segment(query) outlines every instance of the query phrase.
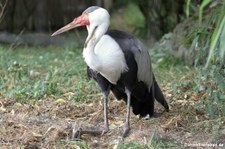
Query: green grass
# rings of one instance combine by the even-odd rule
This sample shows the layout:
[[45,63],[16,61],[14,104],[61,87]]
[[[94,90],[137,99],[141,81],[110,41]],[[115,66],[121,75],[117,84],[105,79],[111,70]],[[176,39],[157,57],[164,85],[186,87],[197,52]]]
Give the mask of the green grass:
[[46,47],[19,47],[15,49],[11,49],[6,46],[0,46],[0,93],[11,98],[21,101],[27,101],[31,99],[39,99],[43,97],[52,95],[56,98],[62,97],[66,93],[71,92],[75,94],[68,99],[79,101],[86,99],[87,95],[98,91],[95,86],[94,82],[88,79],[86,75],[86,67],[81,55],[81,49],[66,48]]
[[[61,48],[59,47],[32,47],[24,46],[13,48],[13,49],[8,46],[0,45],[0,95],[17,100],[18,102],[34,104],[38,99],[45,99],[49,97],[57,99],[62,98],[66,100],[72,100],[76,102],[82,102],[86,100],[90,100],[90,94],[94,94],[99,92],[99,88],[94,81],[87,78],[86,71],[86,66],[82,56],[82,49],[70,47]],[[159,82],[175,80],[182,75],[182,66],[184,65],[178,64],[181,61],[176,59],[164,54],[161,58],[154,54],[152,55],[155,73]],[[147,145],[143,145],[135,142],[127,144],[121,144],[121,148],[127,149],[136,148],[141,148],[145,147],[149,148],[162,147],[171,147],[172,142],[165,141],[159,138],[154,137],[149,140]],[[68,141],[67,144],[74,144],[81,147],[89,148],[86,141],[80,142]],[[163,59],[159,63],[159,58]],[[174,77],[174,73],[178,74]]]
[[119,146],[119,148],[124,149],[141,149],[145,148],[148,149],[146,148],[152,149],[152,148],[156,149],[161,148],[180,148],[180,145],[176,144],[174,141],[161,138],[153,133],[153,136],[146,142],[148,143],[144,145],[139,143],[133,142],[134,143],[129,143],[121,144],[121,146]]
[[[2,95],[16,100],[19,102],[27,102],[32,103],[40,99],[44,99],[49,97],[57,99],[62,98],[66,100],[72,100],[76,102],[83,102],[90,99],[89,95],[99,93],[99,89],[94,81],[87,78],[86,71],[86,66],[82,56],[82,49],[70,47],[66,47],[62,48],[49,46],[50,47],[33,47],[23,46],[15,48],[11,48],[7,46],[0,45],[0,96]],[[184,94],[189,94],[193,95],[196,93],[200,92],[199,88],[206,86],[212,87],[207,89],[203,92],[209,92],[209,96],[207,96],[207,100],[203,96],[199,102],[196,101],[194,106],[195,110],[200,109],[204,109],[206,114],[212,115],[212,122],[216,121],[221,115],[225,115],[222,107],[224,104],[213,104],[209,98],[214,98],[218,100],[223,99],[222,94],[221,95],[216,92],[216,88],[214,84],[217,83],[222,86],[221,76],[217,77],[217,82],[212,80],[210,74],[216,70],[210,68],[209,72],[204,72],[205,76],[201,74],[200,68],[187,67],[182,60],[174,58],[164,51],[158,52],[160,50],[151,50],[150,54],[152,59],[154,73],[160,85],[160,86],[165,85],[164,88],[168,87],[172,89],[172,95],[170,101],[175,101],[179,99],[185,100],[184,98]],[[145,145],[135,142],[126,144],[121,144],[121,148],[127,149],[134,148],[176,148],[177,144],[173,141],[168,140],[155,136],[151,138],[147,138],[147,144]],[[220,125],[211,125],[218,127],[212,128],[216,131]],[[181,112],[185,112],[185,107],[184,106]],[[188,107],[186,110],[187,114],[190,111]],[[71,144],[78,142],[67,142]],[[83,146],[87,145],[85,141]],[[83,145],[77,144],[79,146]]]
[[[93,80],[88,80],[86,73],[86,66],[84,61],[82,57],[82,49],[70,47],[61,48],[57,47],[19,47],[12,49],[7,46],[0,46],[0,93],[6,96],[17,100],[18,101],[25,102],[31,100],[37,100],[47,96],[52,96],[56,98],[64,97],[64,94],[69,93],[74,93],[70,96],[65,98],[70,100],[81,101],[86,100],[89,94],[100,92],[98,87],[97,87]],[[159,82],[166,81],[166,82],[177,79],[178,76],[182,76],[184,68],[182,64],[180,64],[181,61],[173,58],[165,54],[160,62],[156,61],[159,59],[157,55],[153,55],[153,68],[155,72],[157,78]],[[173,76],[175,72],[177,75]]]

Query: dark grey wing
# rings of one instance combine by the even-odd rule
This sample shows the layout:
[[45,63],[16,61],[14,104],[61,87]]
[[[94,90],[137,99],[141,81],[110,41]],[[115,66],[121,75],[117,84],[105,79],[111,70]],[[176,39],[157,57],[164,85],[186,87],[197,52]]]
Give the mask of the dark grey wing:
[[127,60],[126,55],[132,54],[134,57],[137,64],[138,71],[137,72],[138,81],[142,81],[147,85],[149,90],[151,88],[153,80],[153,76],[151,62],[149,54],[146,47],[144,46],[142,42],[130,34],[122,31],[116,30],[108,30],[106,34],[110,35],[119,45],[123,51],[125,55],[126,61],[129,62],[129,60]]

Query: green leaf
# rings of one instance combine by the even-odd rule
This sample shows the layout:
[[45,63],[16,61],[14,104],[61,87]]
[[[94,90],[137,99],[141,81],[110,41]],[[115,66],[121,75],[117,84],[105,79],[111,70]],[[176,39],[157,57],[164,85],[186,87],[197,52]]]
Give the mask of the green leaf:
[[[208,67],[209,63],[214,52],[216,48],[217,44],[219,40],[219,38],[221,34],[223,28],[225,24],[225,17],[223,13],[223,18],[222,22],[218,25],[217,26],[213,33],[212,37],[211,38],[211,42],[210,46],[209,53],[207,60],[206,67]],[[218,23],[220,22],[219,20]],[[218,26],[218,30],[217,28]]]
[[[225,2],[224,0],[223,5],[221,8],[219,18],[217,22],[216,27],[214,30],[212,35],[211,38],[209,53],[207,60],[206,65],[205,67],[207,68],[214,52],[217,47],[219,39],[221,42],[221,37],[222,39],[224,35],[223,34],[224,32],[223,31],[225,24]],[[224,46],[220,52],[222,52],[223,55],[224,51],[223,53],[224,50]],[[218,48],[220,48],[219,46]]]
[[191,0],[186,0],[186,12],[185,10],[186,14],[187,19],[188,18],[190,13],[190,8]]
[[221,90],[224,89],[225,84],[223,76],[219,73],[217,74],[216,74],[215,78],[216,82]]
[[[224,56],[225,52],[225,27],[223,24],[223,27],[220,39],[220,46],[219,47],[221,59],[224,61],[224,58],[225,54]],[[225,18],[225,17],[224,16],[224,18]]]
[[204,8],[212,1],[210,0],[203,0],[203,1],[200,6],[199,9],[199,22],[203,21],[202,20],[202,16]]
[[206,106],[206,110],[210,115],[211,116],[213,117],[215,114],[217,110],[215,105],[211,103],[208,103]]

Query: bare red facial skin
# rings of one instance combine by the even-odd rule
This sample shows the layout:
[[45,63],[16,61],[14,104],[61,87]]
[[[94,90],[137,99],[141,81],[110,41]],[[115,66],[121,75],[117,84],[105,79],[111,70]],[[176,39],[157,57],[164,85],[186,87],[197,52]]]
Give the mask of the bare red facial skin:
[[90,15],[86,14],[84,14],[76,18],[70,23],[63,27],[58,30],[51,35],[52,36],[58,35],[71,29],[81,26],[88,25],[86,26],[90,25],[89,17],[88,16]]
[[74,19],[73,22],[75,24],[79,24],[80,26],[85,25],[90,25],[90,23],[89,18],[87,14],[84,14]]

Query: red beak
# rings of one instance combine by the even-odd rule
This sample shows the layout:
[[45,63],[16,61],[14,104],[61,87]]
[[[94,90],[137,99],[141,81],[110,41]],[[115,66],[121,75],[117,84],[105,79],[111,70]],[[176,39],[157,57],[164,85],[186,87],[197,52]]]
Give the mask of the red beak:
[[60,34],[69,30],[80,26],[89,25],[90,23],[88,16],[88,14],[84,14],[74,19],[72,22],[61,28],[52,34],[51,36],[54,36]]

